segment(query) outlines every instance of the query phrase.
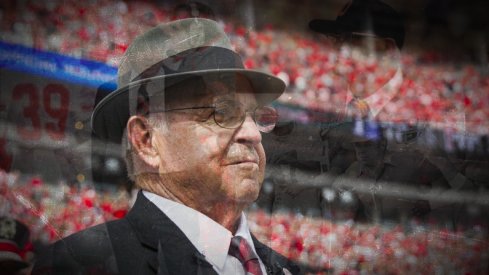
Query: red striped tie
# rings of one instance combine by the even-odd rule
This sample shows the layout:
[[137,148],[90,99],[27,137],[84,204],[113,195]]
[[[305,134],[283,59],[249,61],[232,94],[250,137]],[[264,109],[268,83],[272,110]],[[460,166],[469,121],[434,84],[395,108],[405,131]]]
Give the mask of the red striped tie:
[[231,242],[228,254],[235,257],[242,263],[244,268],[246,272],[256,275],[262,275],[262,274],[259,262],[258,257],[251,248],[245,239],[239,236],[236,236],[231,239]]

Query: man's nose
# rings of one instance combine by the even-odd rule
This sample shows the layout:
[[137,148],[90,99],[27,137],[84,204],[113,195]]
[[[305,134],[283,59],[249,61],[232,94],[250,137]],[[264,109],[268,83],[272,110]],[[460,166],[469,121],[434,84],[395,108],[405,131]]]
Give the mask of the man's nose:
[[240,127],[237,130],[235,137],[236,138],[238,142],[257,144],[261,142],[262,138],[261,134],[251,114],[247,113],[244,121]]

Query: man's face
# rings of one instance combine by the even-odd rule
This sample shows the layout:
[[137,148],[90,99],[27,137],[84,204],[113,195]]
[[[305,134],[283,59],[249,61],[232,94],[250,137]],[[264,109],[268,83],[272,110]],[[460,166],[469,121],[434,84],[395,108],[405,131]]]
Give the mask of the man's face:
[[349,84],[349,89],[356,98],[365,98],[374,93],[385,85],[395,74],[400,65],[400,53],[395,44],[393,39],[380,37],[367,33],[352,33],[347,38],[335,40],[334,45],[336,46],[339,53],[343,52],[347,57],[341,59],[350,65],[350,69],[346,72],[340,72],[346,79]]
[[[235,129],[222,128],[215,123],[213,115],[213,108],[173,111],[167,112],[168,129],[164,131],[158,129],[154,131],[156,145],[160,159],[159,172],[165,178],[175,183],[173,193],[180,193],[196,202],[204,203],[223,202],[227,201],[231,202],[250,203],[257,198],[264,177],[265,155],[261,140],[261,135],[252,117],[252,112],[248,113],[243,124]],[[208,83],[208,87],[213,93],[194,100],[188,99],[169,108],[185,108],[192,107],[213,106],[230,101],[241,104],[248,111],[253,111],[257,104],[251,85],[245,78],[238,77],[232,85],[225,85],[218,82]]]
[[353,142],[357,158],[364,166],[369,167],[375,167],[383,162],[385,151],[386,141],[384,140],[378,141],[369,140],[365,141]]

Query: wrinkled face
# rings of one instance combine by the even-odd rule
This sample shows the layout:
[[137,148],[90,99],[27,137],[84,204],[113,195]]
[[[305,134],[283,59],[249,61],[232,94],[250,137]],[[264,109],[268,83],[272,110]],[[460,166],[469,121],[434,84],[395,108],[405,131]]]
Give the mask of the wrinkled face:
[[203,96],[194,100],[186,100],[168,109],[208,106],[214,106],[224,102],[235,101],[241,104],[248,112],[245,121],[238,128],[232,129],[222,128],[215,123],[212,108],[183,110],[167,112],[168,129],[164,131],[156,129],[154,133],[155,141],[160,160],[159,173],[177,183],[175,188],[196,200],[211,203],[215,201],[253,202],[257,197],[264,177],[265,155],[261,140],[261,135],[252,117],[252,112],[257,105],[250,83],[245,78],[239,77],[233,87],[216,82],[208,84],[208,89],[213,89],[213,94]]

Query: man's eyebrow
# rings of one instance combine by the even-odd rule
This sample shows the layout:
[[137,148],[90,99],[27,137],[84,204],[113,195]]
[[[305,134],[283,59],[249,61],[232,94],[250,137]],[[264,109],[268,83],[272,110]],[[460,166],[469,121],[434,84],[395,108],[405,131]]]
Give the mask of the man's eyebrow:
[[236,97],[234,95],[228,94],[223,95],[215,96],[212,101],[215,104],[227,102],[232,101],[236,101]]

